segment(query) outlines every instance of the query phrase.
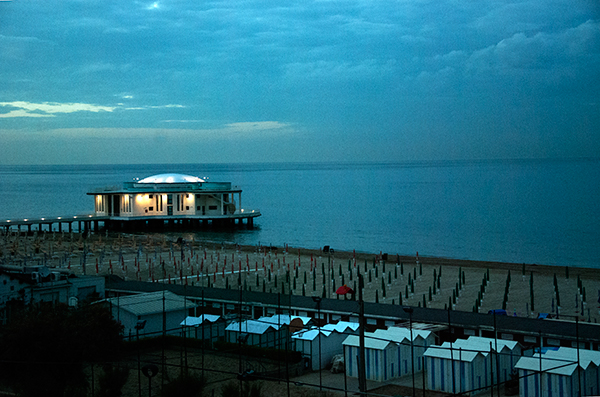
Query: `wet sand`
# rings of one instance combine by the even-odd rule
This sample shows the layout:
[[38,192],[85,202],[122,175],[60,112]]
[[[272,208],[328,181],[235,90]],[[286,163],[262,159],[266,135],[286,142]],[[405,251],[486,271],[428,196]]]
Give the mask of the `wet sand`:
[[230,245],[212,241],[184,240],[172,235],[156,234],[141,235],[123,234],[93,234],[87,237],[76,233],[50,233],[42,232],[28,235],[13,233],[0,236],[0,265],[29,266],[41,265],[80,275],[99,275],[114,274],[129,280],[134,280],[207,286],[219,288],[236,287],[240,275],[244,288],[254,291],[280,292],[311,296],[324,294],[328,297],[336,298],[335,290],[344,284],[355,290],[359,273],[363,275],[365,283],[364,297],[366,301],[388,304],[400,304],[444,309],[451,305],[453,310],[486,312],[492,309],[502,309],[508,279],[510,275],[506,306],[507,313],[525,317],[537,317],[538,313],[558,313],[561,317],[578,316],[581,321],[597,322],[599,318],[600,270],[595,269],[463,260],[445,258],[387,255],[387,260],[379,253],[347,252],[336,251],[327,253],[320,250],[286,247]]

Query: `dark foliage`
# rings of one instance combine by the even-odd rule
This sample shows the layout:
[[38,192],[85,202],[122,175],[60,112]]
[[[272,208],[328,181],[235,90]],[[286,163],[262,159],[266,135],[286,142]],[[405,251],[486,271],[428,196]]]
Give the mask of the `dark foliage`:
[[[293,363],[301,362],[302,354],[298,351],[270,348],[266,348],[249,345],[241,345],[241,353],[246,356],[257,357],[261,357],[277,361]],[[213,344],[214,348],[217,350],[225,352],[238,353],[240,349],[239,344],[221,341],[220,341]]]
[[103,367],[103,371],[98,380],[98,388],[97,395],[101,397],[118,397],[122,396],[121,390],[127,381],[129,374],[129,368],[124,368],[114,367],[111,365],[106,365]]
[[26,310],[20,317],[15,319],[0,331],[0,377],[13,387],[21,396],[73,396],[84,395],[88,384],[83,369],[83,362],[106,361],[117,358],[121,341],[121,326],[114,321],[109,311],[98,306],[87,306],[75,311],[63,305],[35,305]]
[[191,374],[184,374],[164,385],[161,391],[161,397],[201,397],[206,383],[205,379],[199,376]]
[[221,397],[261,397],[262,389],[262,383],[241,382],[241,389],[240,386],[240,381],[230,381],[222,386],[221,391]]

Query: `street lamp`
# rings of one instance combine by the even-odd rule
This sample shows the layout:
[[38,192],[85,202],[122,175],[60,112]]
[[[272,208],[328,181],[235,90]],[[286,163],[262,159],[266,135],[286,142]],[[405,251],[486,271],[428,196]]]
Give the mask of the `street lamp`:
[[402,307],[403,311],[409,315],[410,336],[411,342],[410,340],[411,346],[411,367],[412,375],[413,393],[413,397],[416,397],[415,375],[414,366],[414,352],[413,339],[412,320],[412,316],[414,309],[411,307]]
[[320,304],[322,300],[322,298],[317,296],[313,296],[312,299],[316,304],[317,306],[317,310],[318,314],[317,317],[318,333],[319,355],[318,363],[319,375],[319,390],[322,390],[322,384],[321,363],[321,347],[320,314]]

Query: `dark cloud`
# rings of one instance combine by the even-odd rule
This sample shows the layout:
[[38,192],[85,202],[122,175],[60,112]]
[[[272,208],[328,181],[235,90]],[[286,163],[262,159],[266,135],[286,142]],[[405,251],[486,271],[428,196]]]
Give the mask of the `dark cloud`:
[[[252,156],[269,156],[262,148],[277,146],[279,156],[293,160],[302,160],[296,149],[311,150],[322,160],[334,159],[320,148],[321,142],[359,159],[372,159],[374,152],[388,160],[435,158],[589,156],[598,147],[600,124],[596,89],[600,84],[600,19],[592,2],[559,0],[478,1],[292,1],[278,4],[268,1],[123,1],[67,0],[59,2],[13,2],[0,4],[0,62],[1,96],[5,102],[84,104],[114,108],[112,112],[74,112],[45,117],[27,117],[25,110],[0,109],[0,133],[25,129],[60,131],[73,128],[124,128],[154,131],[192,126],[199,131],[226,128],[237,123],[275,122],[294,126],[289,134],[261,144],[259,135],[253,143],[258,150],[243,153],[214,142],[213,149],[222,150],[221,161],[253,161]],[[156,153],[161,148],[143,147]],[[188,153],[181,142],[180,153]],[[83,138],[79,147],[87,147]]]

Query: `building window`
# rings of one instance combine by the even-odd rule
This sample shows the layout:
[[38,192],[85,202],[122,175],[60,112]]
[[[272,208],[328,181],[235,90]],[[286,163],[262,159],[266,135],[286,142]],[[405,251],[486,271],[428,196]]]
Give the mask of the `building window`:
[[201,206],[197,206],[196,209],[198,211],[202,210],[201,209]]
[[154,211],[154,207],[149,207],[149,211],[151,212]]
[[153,199],[153,194],[150,194],[149,197],[149,199]]
[[104,202],[104,196],[100,195],[96,196],[96,212],[103,212],[105,211]]
[[186,206],[186,211],[188,211],[190,207],[188,206]]
[[123,212],[131,212],[131,204],[133,200],[133,196],[131,195],[123,195],[122,198],[122,204]]
[[210,205],[209,208],[209,210],[216,210],[219,208],[215,205]]

